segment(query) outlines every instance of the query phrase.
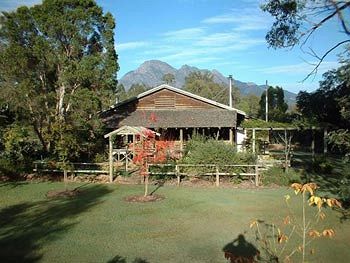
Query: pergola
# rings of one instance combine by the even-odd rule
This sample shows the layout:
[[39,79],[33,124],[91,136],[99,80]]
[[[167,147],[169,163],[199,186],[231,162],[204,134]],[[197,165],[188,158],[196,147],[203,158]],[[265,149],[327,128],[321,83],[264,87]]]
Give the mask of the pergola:
[[113,153],[117,153],[120,154],[121,150],[125,153],[125,157],[126,165],[127,168],[128,156],[128,151],[125,147],[125,149],[115,149],[115,152],[113,148],[113,143],[115,136],[127,136],[132,135],[133,139],[132,141],[135,142],[136,140],[136,136],[139,136],[145,138],[147,137],[146,134],[153,133],[157,136],[160,136],[160,134],[144,127],[138,126],[123,126],[119,128],[105,135],[104,134],[104,138],[109,138],[109,172],[110,182],[114,181],[113,180]]
[[261,128],[255,127],[257,128],[246,128],[247,131],[250,130],[252,131],[252,150],[254,154],[256,151],[256,131],[284,131],[285,138],[287,135],[287,131],[293,131],[310,130],[312,131],[312,135],[311,148],[312,154],[314,157],[315,151],[315,138],[314,131],[317,130],[323,130],[323,134],[324,146],[323,152],[327,154],[327,141],[326,139],[328,132],[327,128],[317,127],[304,128],[292,127],[279,127]]

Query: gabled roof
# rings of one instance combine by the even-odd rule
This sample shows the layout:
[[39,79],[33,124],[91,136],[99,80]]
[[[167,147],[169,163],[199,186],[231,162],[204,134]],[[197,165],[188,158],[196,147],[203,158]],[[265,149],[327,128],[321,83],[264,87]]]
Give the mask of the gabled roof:
[[110,137],[113,135],[140,135],[144,137],[147,137],[144,135],[146,131],[149,132],[153,133],[158,136],[160,136],[160,134],[156,132],[151,130],[144,127],[138,126],[123,126],[109,133],[104,135],[105,138]]
[[118,103],[111,107],[112,109],[128,103],[132,101],[137,100],[156,92],[163,89],[167,89],[186,96],[196,99],[201,101],[215,106],[224,109],[232,111],[235,111],[240,114],[246,116],[245,112],[235,108],[220,103],[200,96],[171,86],[166,84],[161,85],[146,91],[142,93],[135,97],[129,99],[122,102]]

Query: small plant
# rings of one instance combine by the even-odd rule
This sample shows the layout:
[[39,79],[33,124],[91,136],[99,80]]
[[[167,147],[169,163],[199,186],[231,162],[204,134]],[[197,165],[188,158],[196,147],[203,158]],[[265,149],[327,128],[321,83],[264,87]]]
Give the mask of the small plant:
[[[261,250],[265,252],[268,262],[280,262],[282,258],[284,262],[290,262],[293,255],[297,253],[301,253],[301,262],[306,262],[306,258],[308,254],[315,254],[315,249],[311,247],[309,253],[306,252],[313,240],[317,238],[326,237],[331,238],[335,236],[335,231],[331,228],[321,228],[319,225],[320,220],[323,220],[326,216],[323,210],[324,206],[341,208],[341,204],[337,199],[331,198],[325,198],[315,195],[315,192],[318,187],[315,183],[307,183],[303,185],[298,183],[294,183],[290,186],[294,189],[295,194],[301,198],[302,210],[300,215],[290,206],[290,195],[286,195],[285,199],[289,212],[283,219],[280,224],[267,224],[260,220],[253,220],[250,224],[250,228],[254,228],[257,241],[261,248]],[[308,206],[315,207],[310,211],[306,211]]]
[[173,148],[173,143],[171,142],[160,141],[156,141],[156,135],[153,131],[146,129],[141,133],[136,135],[136,142],[129,146],[135,150],[134,158],[133,159],[134,163],[140,165],[140,174],[144,179],[145,183],[145,187],[144,196],[146,197],[148,194],[149,172],[149,168],[148,164],[153,163],[163,163],[167,161],[171,157],[171,153],[170,153]]
[[286,173],[282,168],[278,167],[272,167],[266,171],[263,172],[262,177],[262,182],[265,186],[266,185],[274,184],[282,186],[287,186],[291,184],[292,182],[296,182],[300,183],[301,181],[301,174],[295,170],[293,169],[289,169]]

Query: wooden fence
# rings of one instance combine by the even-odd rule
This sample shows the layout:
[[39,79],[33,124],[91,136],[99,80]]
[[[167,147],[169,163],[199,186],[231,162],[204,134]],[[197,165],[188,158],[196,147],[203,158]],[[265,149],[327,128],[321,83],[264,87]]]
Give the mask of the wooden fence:
[[62,163],[58,162],[34,161],[36,162],[33,162],[34,166],[33,172],[39,172],[37,173],[44,172],[66,172],[74,174],[74,173],[95,174],[108,174],[108,163],[69,163],[67,169],[62,169]]
[[[259,164],[251,165],[220,165],[208,164],[204,165],[180,164],[148,164],[148,175],[175,175],[177,178],[177,184],[180,185],[181,180],[181,176],[189,176],[194,175],[190,172],[184,170],[189,170],[189,168],[193,168],[201,170],[204,168],[208,168],[209,171],[196,172],[197,174],[206,175],[211,175],[216,177],[216,186],[218,187],[220,184],[220,176],[243,176],[253,180],[256,186],[259,186],[259,170],[266,169],[264,165],[257,165]],[[160,171],[155,171],[154,167],[160,169]],[[234,170],[242,170],[242,172],[236,171]]]

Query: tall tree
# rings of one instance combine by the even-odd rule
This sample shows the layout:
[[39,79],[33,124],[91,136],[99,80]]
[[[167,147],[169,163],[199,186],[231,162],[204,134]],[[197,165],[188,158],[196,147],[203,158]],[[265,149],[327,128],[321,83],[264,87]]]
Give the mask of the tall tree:
[[116,102],[120,102],[126,100],[128,96],[124,86],[123,84],[118,84],[118,85],[116,89]]
[[[269,86],[268,91],[268,119],[272,121],[276,121],[281,122],[285,121],[286,117],[286,112],[288,108],[287,104],[284,100],[284,93],[282,88],[277,86],[275,87]],[[264,91],[259,102],[260,106],[259,116],[263,119],[265,119],[266,111],[266,91]]]
[[237,105],[237,108],[244,111],[251,117],[256,118],[259,116],[260,106],[259,101],[260,101],[259,97],[253,94],[250,94],[246,96],[242,96],[240,99],[240,101]]
[[320,82],[320,88],[313,92],[309,93],[305,91],[298,92],[297,101],[297,107],[300,112],[307,120],[319,123],[323,123],[331,126],[335,130],[330,134],[330,138],[333,143],[350,154],[350,140],[349,142],[350,134],[350,65],[349,50],[346,57],[341,59],[341,66],[337,69],[326,72],[323,76],[324,79]]
[[163,81],[167,84],[171,84],[175,81],[175,77],[174,75],[170,73],[167,73],[163,75],[162,80]]
[[307,77],[314,73],[316,73],[319,66],[327,55],[339,47],[344,45],[350,42],[350,23],[348,15],[350,8],[350,1],[332,0],[266,0],[262,6],[262,10],[271,14],[275,20],[271,28],[265,37],[270,47],[277,48],[289,48],[297,45],[304,46],[316,31],[321,31],[321,28],[326,24],[332,23],[336,18],[340,22],[341,28],[344,33],[344,39],[338,42],[333,43],[333,46],[324,51],[322,54],[317,54],[310,46],[308,52],[308,53],[314,56],[318,61],[315,65],[314,69]]
[[127,93],[127,97],[130,98],[135,97],[144,92],[148,90],[150,88],[143,84],[132,84],[132,86],[130,88]]
[[110,13],[103,14],[102,10],[93,0],[60,0],[54,1],[44,0],[42,4],[30,8],[22,7],[11,13],[3,12],[0,23],[0,44],[2,51],[0,55],[1,96],[15,113],[16,111],[17,120],[31,125],[41,143],[44,150],[48,153],[59,152],[64,145],[72,148],[65,152],[71,153],[83,150],[87,142],[95,139],[100,127],[99,120],[95,113],[106,105],[110,103],[116,83],[116,72],[118,71],[117,56],[114,49],[114,19]]
[[[196,71],[191,73],[186,77],[185,81],[184,90],[185,90],[198,95],[227,105],[229,100],[229,92],[228,87],[215,83],[213,79],[213,75],[209,72],[204,72]],[[233,88],[232,96],[233,98],[233,107],[237,107],[237,105],[240,99],[240,94],[238,88]]]

